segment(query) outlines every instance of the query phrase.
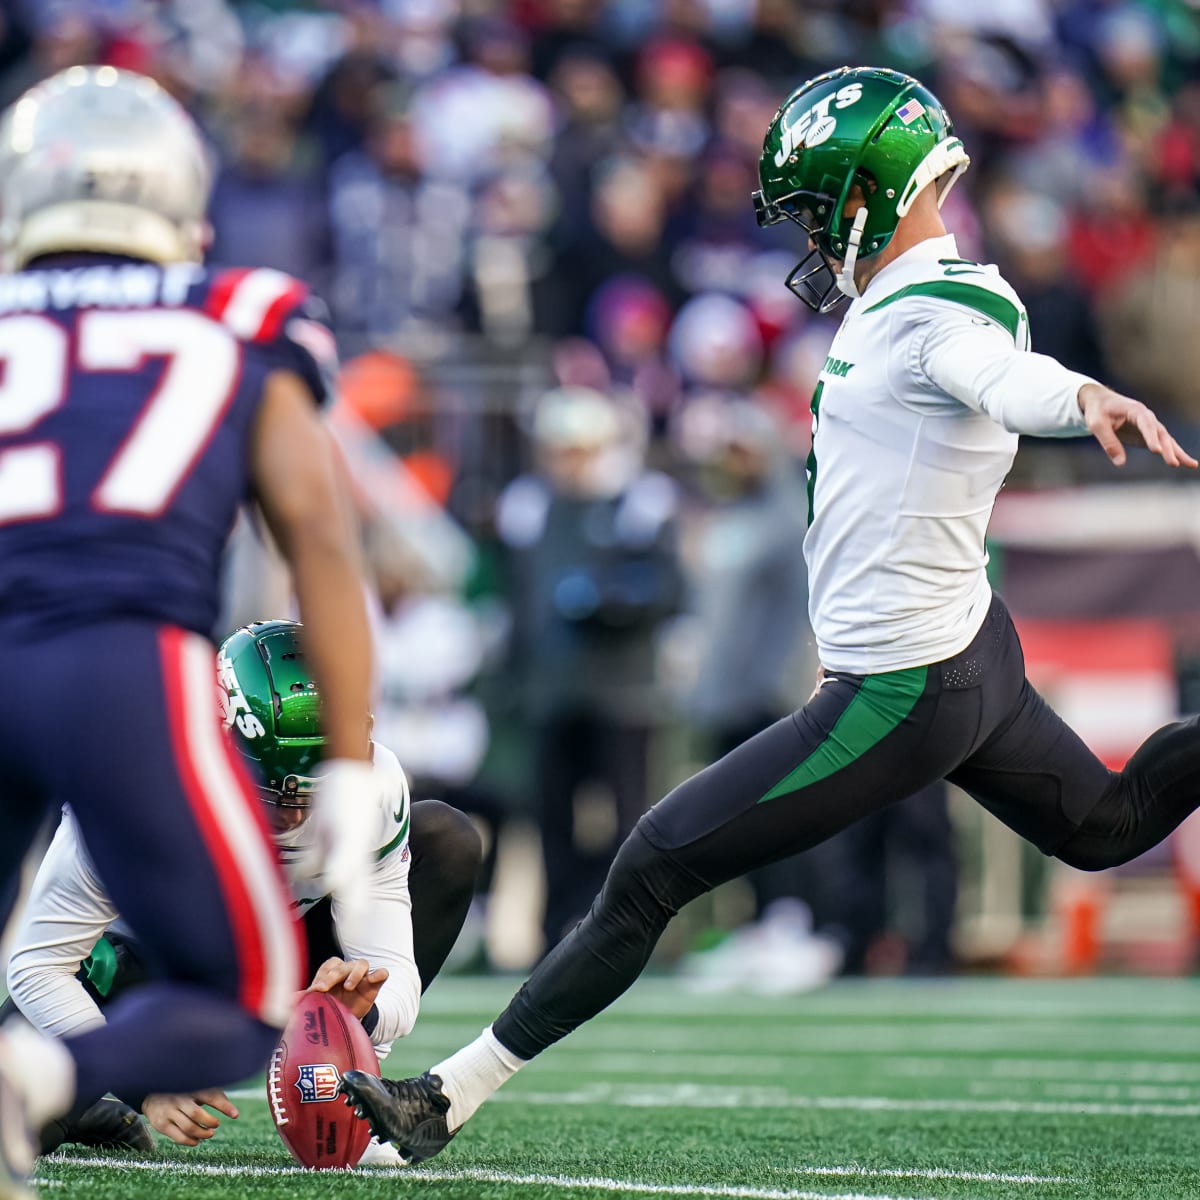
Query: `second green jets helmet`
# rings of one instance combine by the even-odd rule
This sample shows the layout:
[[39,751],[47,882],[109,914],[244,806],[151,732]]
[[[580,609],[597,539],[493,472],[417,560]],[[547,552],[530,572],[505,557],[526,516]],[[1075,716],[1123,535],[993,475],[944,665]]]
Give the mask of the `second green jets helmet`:
[[[760,190],[753,197],[760,226],[791,219],[807,232],[814,248],[789,276],[786,284],[811,307],[823,313],[833,308],[843,296],[858,296],[853,277],[855,264],[882,251],[922,190],[935,182],[939,205],[970,162],[961,142],[954,134],[950,118],[936,97],[915,78],[888,69],[844,67],[808,81],[789,96],[768,127],[759,166]],[[867,201],[851,219],[844,215],[845,204],[857,184]]]
[[307,807],[315,783],[314,772],[324,752],[318,691],[298,640],[302,626],[295,622],[276,620],[256,623],[237,630],[220,644],[217,659],[219,696],[225,722],[238,750],[254,764],[264,798],[275,804],[290,807]]

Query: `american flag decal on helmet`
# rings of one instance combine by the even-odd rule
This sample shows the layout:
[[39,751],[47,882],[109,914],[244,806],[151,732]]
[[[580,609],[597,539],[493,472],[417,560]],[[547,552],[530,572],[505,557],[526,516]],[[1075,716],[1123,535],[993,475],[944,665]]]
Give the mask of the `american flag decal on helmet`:
[[906,103],[896,110],[896,115],[906,127],[919,117],[925,114],[926,110],[919,100],[911,97]]

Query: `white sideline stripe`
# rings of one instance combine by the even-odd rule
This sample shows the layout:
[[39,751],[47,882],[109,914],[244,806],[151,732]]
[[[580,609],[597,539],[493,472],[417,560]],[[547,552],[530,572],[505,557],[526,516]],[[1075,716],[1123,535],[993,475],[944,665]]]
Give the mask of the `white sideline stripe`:
[[[1145,1060],[1013,1059],[970,1058],[962,1056],[882,1057],[867,1061],[838,1052],[789,1053],[786,1049],[771,1055],[668,1051],[646,1054],[580,1052],[557,1046],[555,1055],[542,1069],[550,1074],[576,1078],[583,1073],[611,1079],[615,1076],[632,1076],[638,1079],[675,1075],[683,1078],[736,1076],[740,1073],[757,1078],[819,1073],[834,1065],[842,1069],[900,1078],[943,1079],[955,1082],[989,1076],[1001,1082],[1069,1082],[1100,1089],[1102,1084],[1143,1085],[1155,1084],[1200,1085],[1200,1063],[1150,1062]],[[1132,1099],[1158,1098],[1133,1095]]]
[[906,1098],[866,1096],[793,1096],[774,1089],[725,1089],[722,1095],[715,1095],[708,1084],[680,1084],[645,1088],[635,1092],[618,1092],[603,1086],[571,1092],[502,1092],[493,1098],[501,1102],[550,1106],[574,1106],[600,1104],[631,1108],[678,1107],[702,1109],[751,1108],[844,1111],[996,1113],[1001,1114],[1200,1118],[1200,1104],[1174,1104],[1048,1101]]
[[[712,1095],[709,1084],[681,1083],[670,1085],[655,1085],[633,1092],[617,1092],[605,1085],[571,1092],[539,1092],[503,1091],[492,1097],[492,1102],[546,1106],[584,1106],[596,1104],[633,1108],[680,1107],[699,1109],[751,1108],[847,1111],[949,1112],[1036,1115],[1200,1117],[1200,1103],[1169,1104],[1086,1101],[1050,1101],[1003,1099],[945,1099],[856,1096],[794,1096],[770,1089],[739,1089],[720,1096]],[[226,1091],[229,1099],[267,1101],[264,1088],[243,1088]]]
[[[742,1014],[747,1024],[738,1028],[711,1023],[675,1024],[617,1021],[599,1023],[577,1034],[576,1042],[563,1044],[556,1054],[596,1054],[607,1050],[631,1052],[697,1052],[718,1045],[725,1053],[761,1052],[765,1040],[779,1040],[779,1056],[840,1053],[857,1057],[910,1053],[944,1056],[952,1051],[977,1056],[985,1053],[1030,1055],[1039,1054],[1112,1055],[1116,1044],[1125,1053],[1160,1055],[1200,1054],[1200,1028],[1148,1024],[1138,1027],[1071,1028],[1060,1024],[1020,1025],[990,1021],[911,1026],[886,1021],[853,1023],[805,1023],[802,1018],[778,1026],[750,1014]],[[423,1018],[425,1034],[454,1046],[477,1036],[480,1021],[443,1022],[427,1015]]]
[[793,1173],[808,1176],[824,1176],[866,1178],[916,1179],[1023,1184],[1073,1183],[1079,1180],[1069,1176],[957,1171],[943,1168],[863,1168],[851,1166],[831,1167],[804,1166],[790,1169]]
[[[834,1193],[721,1185],[678,1185],[654,1184],[600,1177],[577,1177],[546,1174],[522,1174],[469,1168],[445,1171],[430,1171],[418,1168],[370,1168],[339,1171],[337,1177],[375,1178],[401,1176],[432,1182],[469,1181],[527,1186],[550,1186],[573,1190],[597,1190],[617,1193],[696,1197],[725,1197],[734,1200],[910,1200],[914,1198],[862,1193]],[[316,1172],[297,1166],[268,1167],[239,1164],[218,1165],[104,1158],[80,1158],[46,1159],[58,1165],[85,1168],[108,1168],[118,1171],[148,1171],[177,1176],[238,1177],[315,1176]],[[55,1186],[59,1181],[37,1177],[33,1183]]]
[[[940,981],[932,985],[911,980],[840,981],[821,991],[798,997],[770,997],[738,992],[699,996],[686,992],[678,978],[643,979],[612,1007],[616,1018],[663,1016],[719,1019],[732,1016],[797,1023],[805,1018],[860,1017],[880,1022],[904,1015],[930,1019],[1006,1020],[1061,1019],[1072,1023],[1091,1022],[1144,1024],[1148,1020],[1193,1021],[1198,993],[1194,982],[1162,979],[1150,985],[1113,979],[1067,982],[990,980],[983,986],[971,979]],[[523,980],[522,974],[485,980],[441,978],[430,989],[423,1021],[456,1016],[486,1025],[508,1002]]]
[[417,1167],[420,1177],[434,1182],[451,1182],[466,1180],[487,1183],[510,1183],[518,1185],[551,1186],[574,1190],[600,1190],[623,1194],[737,1198],[741,1200],[907,1200],[900,1197],[858,1193],[834,1193],[746,1187],[734,1185],[659,1185],[597,1177],[575,1177],[540,1174],[518,1175],[480,1169],[464,1169],[460,1171],[426,1172]]

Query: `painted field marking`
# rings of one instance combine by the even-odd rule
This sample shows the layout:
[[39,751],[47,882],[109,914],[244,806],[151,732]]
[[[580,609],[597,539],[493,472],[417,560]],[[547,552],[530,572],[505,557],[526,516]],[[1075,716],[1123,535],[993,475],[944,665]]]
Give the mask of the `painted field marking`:
[[872,1057],[869,1061],[839,1053],[790,1053],[784,1050],[772,1055],[667,1051],[646,1053],[617,1052],[599,1053],[590,1050],[568,1056],[564,1048],[555,1047],[555,1053],[539,1066],[540,1078],[560,1074],[575,1077],[584,1072],[601,1076],[628,1075],[638,1078],[657,1075],[723,1077],[746,1073],[759,1077],[819,1073],[836,1065],[843,1075],[854,1071],[899,1078],[972,1079],[987,1075],[1002,1080],[1137,1084],[1200,1084],[1200,1063],[1098,1060],[1003,1060],[954,1056]]
[[[959,1056],[884,1057],[878,1061],[878,1069],[890,1075],[923,1078],[955,1076],[975,1077],[989,1075],[999,1079],[1073,1081],[1106,1083],[1175,1084],[1200,1083],[1200,1062],[1136,1060],[1100,1057],[1095,1059],[1041,1058],[975,1058]],[[830,1059],[837,1060],[842,1056],[831,1054]]]
[[492,1100],[506,1103],[557,1106],[576,1106],[598,1104],[632,1108],[679,1107],[706,1109],[752,1108],[841,1111],[993,1113],[1019,1115],[1061,1115],[1194,1118],[1200,1116],[1200,1104],[1119,1103],[1088,1101],[1075,1102],[1002,1099],[950,1099],[861,1096],[794,1096],[779,1089],[725,1088],[718,1094],[706,1083],[651,1085],[633,1090],[618,1089],[599,1083],[567,1092],[499,1092]]
[[[718,1096],[707,1083],[683,1082],[674,1084],[654,1084],[628,1091],[601,1082],[570,1091],[501,1091],[492,1098],[492,1102],[546,1106],[578,1107],[597,1104],[628,1108],[680,1107],[702,1109],[750,1108],[792,1110],[994,1113],[1016,1115],[1060,1115],[1194,1118],[1200,1116],[1200,1103],[1175,1104],[1092,1101],[1052,1101],[1005,1099],[914,1098],[865,1096],[797,1096],[772,1088],[724,1089]],[[266,1101],[265,1092],[257,1087],[228,1090],[229,1099]]]
[[[667,1015],[676,1018],[687,1015],[784,1017],[904,1014],[929,1018],[998,1016],[1010,1019],[1060,1016],[1073,1022],[1084,1020],[1193,1020],[1199,993],[1195,981],[1168,979],[1154,980],[1150,990],[1139,980],[1063,981],[954,980],[929,985],[909,980],[873,980],[867,983],[843,982],[805,996],[774,998],[736,992],[702,996],[687,993],[678,980],[642,980],[613,1006],[618,1017]],[[522,984],[521,976],[508,979],[476,980],[439,979],[430,990],[422,1021],[437,1020],[442,1013],[490,1021]]]
[[[545,1174],[523,1174],[468,1168],[445,1171],[431,1171],[419,1168],[367,1168],[335,1172],[338,1178],[406,1177],[423,1182],[450,1182],[466,1181],[526,1186],[557,1187],[567,1190],[592,1190],[624,1194],[727,1198],[731,1200],[919,1200],[914,1198],[862,1193],[830,1193],[801,1190],[746,1187],[734,1185],[671,1185],[598,1177],[579,1177]],[[200,1164],[91,1157],[50,1160],[60,1165],[87,1168],[108,1168],[118,1171],[145,1171],[180,1176],[217,1177],[246,1177],[315,1176],[319,1173],[297,1166],[266,1167],[243,1164]],[[55,1186],[59,1181],[39,1178],[34,1183]]]
[[827,1167],[811,1166],[788,1168],[795,1174],[807,1176],[820,1176],[866,1178],[945,1180],[975,1182],[988,1182],[1031,1185],[1054,1183],[1078,1183],[1078,1179],[1068,1176],[959,1171],[942,1168],[866,1168],[850,1166]]
[[1067,1101],[1080,1100],[1090,1103],[1111,1102],[1144,1103],[1192,1103],[1200,1101],[1200,1088],[1184,1085],[1153,1085],[1129,1083],[1119,1084],[1081,1083],[1005,1079],[1001,1080],[972,1080],[967,1082],[966,1092],[972,1097],[1001,1097],[1011,1099],[1033,1097],[1038,1099]]
[[[1127,1053],[1167,1055],[1200,1054],[1200,1028],[1147,1024],[1117,1028],[1099,1023],[1088,1027],[1042,1022],[1028,1024],[994,1021],[909,1025],[881,1020],[877,1022],[805,1023],[801,1017],[777,1026],[743,1013],[746,1024],[740,1028],[679,1022],[674,1024],[603,1021],[579,1031],[557,1054],[595,1054],[605,1050],[632,1052],[701,1052],[715,1043],[725,1052],[761,1052],[765,1043],[777,1047],[780,1055],[839,1052],[851,1056],[905,1053],[1030,1054],[1038,1053],[1109,1054],[1117,1044]],[[422,1031],[425,1045],[440,1047],[468,1041],[478,1033],[479,1024],[468,1021],[448,1032],[427,1019]]]

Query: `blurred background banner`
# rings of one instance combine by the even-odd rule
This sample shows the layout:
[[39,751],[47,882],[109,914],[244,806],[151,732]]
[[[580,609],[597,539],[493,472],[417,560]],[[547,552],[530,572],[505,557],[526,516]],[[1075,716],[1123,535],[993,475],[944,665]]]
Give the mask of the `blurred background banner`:
[[[803,702],[815,674],[801,552],[810,396],[837,321],[812,315],[782,285],[801,248],[788,225],[758,230],[750,201],[763,133],[784,96],[808,77],[845,63],[894,67],[920,76],[948,106],[973,162],[945,211],[964,256],[997,262],[1028,305],[1034,347],[1147,401],[1194,454],[1200,442],[1200,5],[1193,0],[109,0],[0,0],[0,101],[73,62],[108,63],[152,74],[198,117],[218,168],[211,213],[214,261],[279,268],[306,279],[331,307],[345,370],[331,418],[354,484],[377,609],[377,734],[401,755],[420,795],[440,795],[476,816],[491,842],[468,959],[515,968],[539,956],[585,908],[619,839],[643,809],[690,770]],[[1037,860],[963,799],[936,788],[873,829],[701,902],[663,944],[698,987],[804,988],[839,971],[942,971],[974,961],[1026,970],[1088,970],[1104,963],[1179,970],[1191,962],[1200,908],[1200,866],[1189,866],[1188,838],[1098,890]],[[1135,454],[1121,473],[1087,440],[1024,444],[992,525],[994,577],[1022,628],[1034,680],[1114,766],[1149,728],[1200,703],[1200,512],[1196,485]],[[249,520],[231,545],[225,628],[287,608],[287,578]]]

